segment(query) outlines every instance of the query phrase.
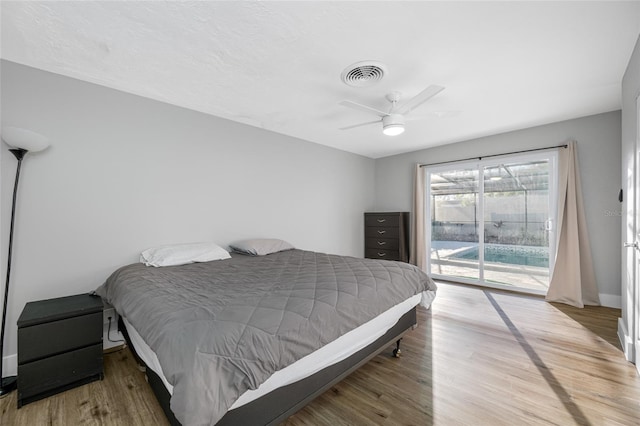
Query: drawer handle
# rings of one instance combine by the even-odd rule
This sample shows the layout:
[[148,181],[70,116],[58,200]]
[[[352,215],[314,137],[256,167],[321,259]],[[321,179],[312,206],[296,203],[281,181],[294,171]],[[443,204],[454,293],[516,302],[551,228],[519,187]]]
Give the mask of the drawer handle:
[[386,242],[382,241],[378,241],[377,244],[381,246],[386,245]]
[[378,224],[379,223],[383,223],[386,222],[386,219],[377,219]]
[[387,232],[384,230],[378,230],[377,232],[380,234],[384,234]]
[[386,256],[386,253],[381,253],[379,252],[377,253],[379,257],[383,257]]

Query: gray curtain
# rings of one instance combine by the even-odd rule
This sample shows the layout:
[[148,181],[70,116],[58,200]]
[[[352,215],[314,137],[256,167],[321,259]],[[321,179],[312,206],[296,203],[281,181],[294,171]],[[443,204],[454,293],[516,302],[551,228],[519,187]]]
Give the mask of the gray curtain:
[[546,298],[547,301],[563,303],[582,308],[586,305],[600,305],[588,235],[588,231],[584,211],[577,152],[577,145],[575,141],[571,141],[566,149],[560,149],[558,168],[558,222],[560,226],[557,238],[557,254],[553,273]]
[[419,267],[420,269],[425,270],[426,266],[426,253],[425,228],[425,215],[426,177],[424,168],[419,165],[421,164],[416,164],[414,176],[413,208],[411,232],[411,240],[410,263]]

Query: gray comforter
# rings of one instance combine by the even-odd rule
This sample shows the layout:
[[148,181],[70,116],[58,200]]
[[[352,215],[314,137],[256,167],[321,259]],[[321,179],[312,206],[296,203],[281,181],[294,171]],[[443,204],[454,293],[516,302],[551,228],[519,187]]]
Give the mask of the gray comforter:
[[234,254],[231,259],[177,266],[157,268],[134,264],[120,268],[96,291],[110,303],[131,323],[157,355],[167,380],[174,386],[170,407],[183,425],[213,425],[220,419],[239,396],[247,390],[255,389],[272,374],[373,318],[405,299],[428,290],[435,290],[435,285],[426,274],[414,266],[404,263],[347,257],[297,250],[292,250],[256,257]]

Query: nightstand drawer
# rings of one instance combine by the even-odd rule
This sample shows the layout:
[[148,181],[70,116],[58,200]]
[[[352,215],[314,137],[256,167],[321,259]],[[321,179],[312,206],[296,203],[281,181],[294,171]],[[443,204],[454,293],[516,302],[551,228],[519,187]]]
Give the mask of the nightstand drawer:
[[367,214],[365,218],[365,226],[374,227],[399,227],[399,216],[396,214],[387,215],[383,214]]
[[400,231],[398,227],[365,227],[365,238],[398,238]]
[[78,316],[21,328],[18,343],[18,364],[22,364],[60,353],[73,350],[102,342],[102,326],[103,316],[101,311],[91,314]]
[[377,249],[394,250],[398,250],[399,246],[399,240],[396,238],[366,238],[365,243],[365,249]]
[[394,260],[400,260],[400,254],[398,250],[394,250],[372,249],[365,249],[365,257],[375,259]]
[[50,395],[50,391],[62,389],[79,381],[85,383],[102,378],[103,370],[102,366],[103,360],[102,343],[87,347],[18,366],[18,402],[19,406],[37,399]]

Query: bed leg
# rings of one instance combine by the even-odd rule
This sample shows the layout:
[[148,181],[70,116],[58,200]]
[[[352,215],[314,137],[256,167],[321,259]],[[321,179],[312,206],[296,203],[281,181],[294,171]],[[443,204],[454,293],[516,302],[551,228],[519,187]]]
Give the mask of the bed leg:
[[401,356],[400,343],[402,339],[403,338],[401,338],[396,341],[396,347],[393,351],[393,357],[398,358]]

